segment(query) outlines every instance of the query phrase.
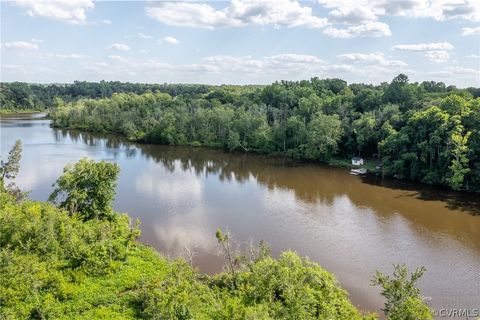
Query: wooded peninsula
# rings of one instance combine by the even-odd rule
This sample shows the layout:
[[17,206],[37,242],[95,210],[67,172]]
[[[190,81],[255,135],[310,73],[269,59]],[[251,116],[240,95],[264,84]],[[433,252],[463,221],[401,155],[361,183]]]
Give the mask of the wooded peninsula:
[[147,84],[112,82],[76,82],[72,84],[52,84],[2,83],[0,95],[1,112],[35,110],[49,112],[54,126],[98,132],[118,133],[133,141],[171,145],[187,145],[220,148],[226,150],[278,155],[301,161],[323,162],[333,165],[348,165],[352,156],[362,156],[379,169],[382,175],[460,190],[475,192],[480,190],[480,88],[459,89],[440,82],[428,81],[410,84],[407,75],[400,74],[390,82],[377,85],[351,84],[339,79],[313,79],[295,82],[283,81],[266,86],[221,86],[174,84]]

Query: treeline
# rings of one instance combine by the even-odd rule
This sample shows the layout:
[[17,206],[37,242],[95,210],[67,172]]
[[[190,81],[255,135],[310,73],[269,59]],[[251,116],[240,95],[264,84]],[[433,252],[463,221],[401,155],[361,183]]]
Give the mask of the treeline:
[[76,81],[72,84],[32,84],[20,82],[0,83],[0,109],[19,110],[43,110],[54,106],[55,98],[60,98],[65,102],[75,101],[82,98],[89,98],[93,99],[110,97],[115,93],[129,93],[142,94],[146,92],[164,92],[174,96],[180,95],[191,96],[209,92],[212,86],[203,85],[153,84],[131,83],[124,83],[117,81],[108,81],[94,82]]
[[456,89],[437,82],[410,83],[405,75],[398,75],[391,83],[378,86],[359,84],[349,84],[339,79],[322,80],[314,78],[309,81],[291,82],[280,82],[264,87],[210,87],[208,92],[202,93],[173,95],[158,91],[140,95],[128,93],[113,94],[111,98],[97,99],[82,99],[69,103],[57,98],[51,114],[54,126],[101,132],[113,132],[125,135],[129,140],[174,145],[193,145],[261,153],[283,155],[299,160],[328,162],[333,163],[336,158],[348,159],[352,156],[361,156],[375,159],[382,164],[382,173],[387,176],[418,181],[434,185],[442,185],[457,190],[480,191],[480,101],[477,89]]
[[[117,81],[104,81],[96,82],[76,81],[72,84],[33,84],[21,82],[0,83],[0,109],[20,110],[24,109],[33,110],[42,110],[54,106],[55,98],[60,98],[66,102],[76,101],[82,98],[98,99],[110,97],[115,93],[129,93],[142,94],[148,92],[160,92],[167,93],[173,97],[180,96],[191,98],[195,98],[213,91],[242,91],[261,88],[265,86],[218,86],[194,84],[165,84],[125,83]],[[425,81],[421,83],[415,83],[416,90],[421,96],[440,97],[450,93],[461,92],[468,92],[475,98],[480,97],[480,88],[472,87],[460,90],[451,85],[447,87],[443,82]],[[320,81],[316,79],[312,79],[316,84],[336,94],[346,87],[346,82],[338,79],[332,79]],[[354,84],[349,87],[356,93],[363,87],[369,88],[373,90],[383,90],[388,87],[388,83],[383,83],[379,86],[367,86]],[[281,83],[290,86],[294,83],[286,82]],[[359,97],[357,104],[366,97]],[[369,106],[375,106],[376,102]]]
[[[183,260],[170,261],[150,248],[136,241],[140,231],[127,215],[115,213],[111,207],[119,169],[116,164],[83,159],[66,167],[63,174],[57,181],[50,199],[54,204],[30,201],[16,187],[14,181],[19,169],[21,142],[17,141],[8,158],[0,164],[0,318],[5,319],[308,319],[377,319],[375,314],[362,314],[353,306],[333,275],[323,269],[317,264],[290,251],[282,253],[278,259],[271,257],[269,248],[262,243],[248,251],[248,255],[233,251],[228,233],[217,230],[216,237],[225,261],[225,272],[213,276],[201,275]],[[416,283],[426,269],[421,268],[410,274],[405,266],[396,266],[393,277],[377,272],[371,284],[381,286],[381,293],[386,299],[384,311],[388,319],[395,320],[417,319],[422,320],[433,319],[431,310],[423,301]]]

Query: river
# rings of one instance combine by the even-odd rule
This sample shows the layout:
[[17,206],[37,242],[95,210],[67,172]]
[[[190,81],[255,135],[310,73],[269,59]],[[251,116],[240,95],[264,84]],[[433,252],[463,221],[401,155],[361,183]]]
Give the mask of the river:
[[457,193],[410,183],[404,183],[373,176],[362,178],[349,175],[347,170],[311,164],[296,164],[279,159],[247,154],[231,154],[198,148],[135,144],[115,136],[91,134],[51,128],[49,120],[30,115],[3,116],[0,120],[1,154],[3,160],[17,138],[23,141],[23,155],[17,183],[23,190],[29,190],[32,199],[45,201],[52,190],[51,185],[62,172],[63,166],[84,157],[115,162],[121,169],[114,208],[141,220],[142,241],[171,257],[183,256],[187,248],[194,253],[193,262],[201,272],[212,273],[220,271],[222,262],[218,255],[215,233],[216,228],[228,229],[239,246],[246,246],[249,241],[257,242],[262,239],[269,243],[274,254],[291,249],[317,262],[337,277],[342,285],[350,294],[352,302],[361,309],[375,311],[382,307],[383,301],[376,288],[369,284],[376,270],[391,272],[393,263],[405,263],[410,269],[424,265],[428,270],[418,284],[432,308],[480,308],[480,196]]

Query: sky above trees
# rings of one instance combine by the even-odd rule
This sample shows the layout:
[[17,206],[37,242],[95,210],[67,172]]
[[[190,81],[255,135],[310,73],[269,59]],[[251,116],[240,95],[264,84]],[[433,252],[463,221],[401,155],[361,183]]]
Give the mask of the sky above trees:
[[222,84],[263,84],[278,80],[298,80],[317,76],[321,78],[336,77],[353,82],[378,83],[390,80],[399,73],[406,73],[412,81],[435,80],[463,87],[480,86],[480,2],[472,0],[401,0],[396,1],[376,0],[317,0],[313,1],[271,0],[192,1],[186,2],[144,1],[114,1],[94,2],[90,0],[52,1],[23,0],[1,2],[1,81],[21,81],[47,83],[58,82],[113,80],[137,82],[172,82]]

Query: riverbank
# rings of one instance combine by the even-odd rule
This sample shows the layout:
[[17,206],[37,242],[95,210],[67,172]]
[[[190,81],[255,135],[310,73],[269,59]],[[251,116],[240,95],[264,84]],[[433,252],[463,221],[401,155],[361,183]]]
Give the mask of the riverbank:
[[[315,164],[332,167],[333,168],[352,168],[352,162],[351,158],[345,158],[333,157],[325,161],[316,161],[304,159],[297,159],[290,157],[283,153],[277,152],[267,153],[256,150],[247,150],[244,148],[237,148],[233,150],[224,148],[217,146],[206,146],[195,143],[191,144],[175,145],[166,145],[142,140],[130,139],[122,133],[102,130],[101,131],[91,130],[88,128],[72,128],[55,125],[53,121],[51,126],[58,129],[71,130],[76,130],[80,132],[86,132],[90,133],[114,135],[134,143],[138,143],[144,145],[150,145],[179,146],[186,146],[196,148],[202,148],[234,154],[236,153],[241,154],[249,154],[265,156],[274,159],[287,159],[293,163],[300,164]],[[367,168],[369,174],[377,172],[376,167],[379,160],[372,158],[364,158],[364,163],[361,167]]]
[[0,108],[0,115],[6,115],[25,114],[30,114],[45,113],[46,111],[47,110],[28,109],[8,109]]
[[[340,95],[317,94],[312,91],[306,93],[307,82],[303,85],[281,86],[274,84],[251,94],[235,94],[226,99],[214,98],[216,91],[193,97],[174,96],[159,92],[139,95],[119,93],[104,99],[86,99],[60,105],[52,112],[52,119],[58,127],[90,130],[97,132],[113,132],[122,134],[130,140],[168,145],[186,145],[212,147],[227,150],[246,150],[266,154],[280,155],[302,161],[340,163],[344,161],[329,161],[335,157],[381,154],[382,175],[434,185],[445,186],[453,190],[473,192],[480,191],[478,159],[479,145],[473,137],[477,129],[479,110],[474,98],[455,94],[429,101],[420,98],[415,106],[386,105],[356,109],[348,103],[338,105],[331,101],[343,101]],[[462,105],[464,109],[460,121],[455,120]],[[448,130],[436,131],[439,126]],[[453,143],[457,140],[463,143]]]

